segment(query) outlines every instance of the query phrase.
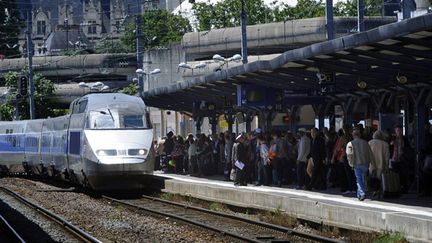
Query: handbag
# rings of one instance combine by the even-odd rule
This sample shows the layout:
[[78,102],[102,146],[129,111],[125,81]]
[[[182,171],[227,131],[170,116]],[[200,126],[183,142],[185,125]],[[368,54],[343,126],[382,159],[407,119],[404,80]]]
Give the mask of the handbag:
[[231,169],[230,178],[230,180],[235,181],[236,179],[236,174],[237,174],[235,169],[233,169],[235,168]]

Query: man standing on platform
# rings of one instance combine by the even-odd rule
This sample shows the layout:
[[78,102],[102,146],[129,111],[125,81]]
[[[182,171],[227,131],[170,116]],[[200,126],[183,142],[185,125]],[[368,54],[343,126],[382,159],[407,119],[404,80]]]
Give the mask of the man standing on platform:
[[363,201],[365,198],[365,179],[368,169],[370,163],[374,163],[374,156],[368,142],[361,138],[361,132],[358,128],[354,129],[352,134],[353,136],[353,140],[347,144],[346,152],[348,160],[350,166],[354,168],[355,175],[357,184],[357,196],[360,201]]
[[390,168],[399,174],[402,193],[407,193],[409,188],[409,176],[412,172],[413,175],[415,165],[411,162],[415,160],[413,151],[410,146],[408,138],[403,135],[403,129],[401,125],[395,125],[395,138],[390,142],[391,148],[391,153]]
[[310,150],[311,142],[309,138],[306,133],[307,133],[306,129],[301,127],[298,131],[301,137],[298,146],[297,168],[297,179],[298,185],[295,189],[302,189],[306,184],[306,168],[308,157],[310,153]]
[[311,151],[310,155],[313,160],[313,168],[312,177],[307,189],[310,190],[313,188],[320,190],[326,190],[326,183],[324,167],[324,163],[326,156],[325,145],[325,141],[316,128],[312,128],[311,131],[312,140],[311,147]]
[[232,152],[233,142],[231,137],[231,133],[227,131],[224,136],[225,140],[224,155],[225,155],[224,172],[224,177],[226,181],[229,181],[230,179],[230,174],[232,162]]
[[244,143],[245,141],[245,135],[243,134],[239,134],[236,139],[232,149],[232,168],[235,168],[236,172],[236,177],[234,185],[247,186],[245,173],[246,167],[247,153],[247,149]]

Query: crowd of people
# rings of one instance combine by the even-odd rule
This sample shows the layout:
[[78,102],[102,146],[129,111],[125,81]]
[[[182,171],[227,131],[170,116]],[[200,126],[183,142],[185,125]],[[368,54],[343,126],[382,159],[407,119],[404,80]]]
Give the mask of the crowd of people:
[[214,175],[223,175],[225,180],[232,180],[237,186],[245,186],[252,183],[256,186],[266,185],[279,187],[285,185],[298,189],[309,190],[325,190],[330,187],[340,188],[341,193],[345,195],[351,194],[357,196],[359,200],[364,200],[368,189],[373,192],[374,197],[382,196],[382,174],[391,171],[398,175],[400,186],[399,193],[407,193],[413,186],[417,175],[420,179],[421,195],[430,196],[431,192],[430,184],[432,177],[432,128],[430,124],[426,129],[426,144],[421,150],[420,164],[416,163],[415,151],[411,142],[402,133],[402,127],[397,125],[393,131],[381,131],[359,125],[353,127],[345,126],[337,132],[332,128],[320,130],[313,128],[309,130],[301,127],[296,133],[275,130],[270,132],[263,132],[259,127],[254,132],[235,134],[228,132],[212,135],[199,134],[195,137],[191,134],[185,139],[170,132],[160,143],[155,143],[157,154],[157,160],[156,167],[168,173],[188,174],[199,177]]

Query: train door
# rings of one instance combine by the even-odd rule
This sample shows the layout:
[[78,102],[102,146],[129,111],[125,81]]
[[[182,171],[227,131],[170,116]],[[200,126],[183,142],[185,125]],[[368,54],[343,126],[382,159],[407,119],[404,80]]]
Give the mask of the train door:
[[33,172],[38,173],[40,172],[36,168],[40,163],[41,159],[40,155],[40,151],[42,126],[42,120],[30,120],[26,122],[25,137],[25,154],[27,165],[32,168],[33,168]]
[[83,180],[82,172],[83,168],[82,154],[83,150],[83,132],[85,121],[85,109],[87,105],[87,99],[80,99],[74,103],[70,117],[69,121],[68,132],[68,152],[67,154],[68,166],[70,173],[74,175],[79,181]]
[[69,115],[60,117],[49,119],[51,126],[51,137],[52,137],[51,141],[50,154],[46,159],[50,161],[50,168],[53,176],[61,176],[64,180],[68,169],[67,156],[67,129],[69,122]]
[[45,173],[46,170],[50,171],[51,163],[51,156],[52,136],[52,121],[48,119],[43,121],[42,128],[40,146],[41,167],[40,169],[39,167],[40,173]]

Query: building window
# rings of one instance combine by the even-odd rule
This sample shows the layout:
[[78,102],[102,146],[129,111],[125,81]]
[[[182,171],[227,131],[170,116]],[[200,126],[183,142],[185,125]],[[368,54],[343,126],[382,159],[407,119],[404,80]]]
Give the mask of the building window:
[[117,35],[118,33],[119,35],[120,31],[121,24],[119,20],[117,20],[115,26]]
[[88,34],[96,34],[96,21],[92,20],[93,21],[88,21]]
[[157,10],[159,7],[159,1],[155,0],[150,0],[152,1],[148,1],[144,2],[144,10]]
[[38,20],[37,23],[37,35],[45,35],[46,33],[46,22],[43,20]]

